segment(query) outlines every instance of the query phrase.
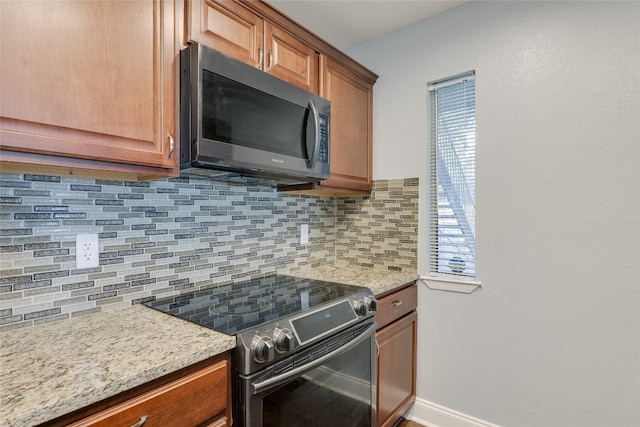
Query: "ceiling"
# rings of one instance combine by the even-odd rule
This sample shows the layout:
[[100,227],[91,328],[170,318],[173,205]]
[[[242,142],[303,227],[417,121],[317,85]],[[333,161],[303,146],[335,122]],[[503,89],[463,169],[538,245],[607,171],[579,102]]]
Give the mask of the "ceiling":
[[410,25],[465,3],[471,0],[266,0],[282,12],[340,50],[344,50],[398,29]]

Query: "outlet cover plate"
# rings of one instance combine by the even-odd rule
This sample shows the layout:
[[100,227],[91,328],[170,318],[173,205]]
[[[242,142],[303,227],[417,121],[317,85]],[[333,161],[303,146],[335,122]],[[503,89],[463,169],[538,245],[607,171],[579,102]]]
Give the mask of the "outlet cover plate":
[[98,234],[93,234],[78,234],[76,237],[76,268],[81,269],[99,267],[99,255]]

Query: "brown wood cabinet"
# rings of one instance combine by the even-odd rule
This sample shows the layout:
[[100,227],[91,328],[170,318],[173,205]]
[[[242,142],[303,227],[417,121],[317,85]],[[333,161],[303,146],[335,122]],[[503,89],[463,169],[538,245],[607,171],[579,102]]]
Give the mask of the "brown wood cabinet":
[[179,49],[188,43],[199,42],[259,68],[295,85],[330,99],[332,104],[331,147],[332,172],[330,178],[322,183],[281,189],[313,194],[336,195],[368,194],[371,188],[372,130],[372,89],[377,76],[281,13],[264,1],[246,0],[151,0],[142,2],[45,0],[32,2],[0,1],[1,36],[0,75],[0,165],[5,172],[24,172],[126,179],[147,179],[179,175],[178,130],[177,121]]
[[174,24],[179,17],[174,1],[153,0],[141,2],[56,0],[52,1],[0,1],[1,31],[0,134],[2,169],[78,175],[118,175],[147,178],[177,175],[176,108],[176,74],[179,43]]
[[305,194],[345,196],[370,194],[372,186],[372,123],[373,87],[375,80],[366,79],[351,69],[327,56],[321,55],[321,86],[320,95],[331,100],[330,158],[331,170],[330,177],[326,180],[316,183],[291,186],[279,189]]
[[142,425],[146,427],[162,427],[166,426],[185,427],[203,426],[214,427],[231,426],[231,418],[230,358],[228,354],[224,354],[182,374],[177,373],[168,379],[157,380],[144,387],[142,391],[132,396],[125,396],[125,401],[119,396],[102,403],[102,407],[90,407],[53,421],[44,425],[63,425],[71,427],[101,427]]
[[377,413],[378,421],[377,425],[386,427],[394,425],[408,409],[415,400],[415,385],[416,365],[417,285],[413,285],[390,294],[379,299],[379,307],[375,317],[378,327],[376,338],[379,350],[377,358]]
[[319,55],[313,48],[305,44],[281,27],[266,20],[240,3],[229,0],[199,0],[187,2],[187,14],[186,41],[191,42],[198,42],[217,50],[227,55],[254,66],[279,78],[311,92],[318,93],[319,83]]
[[320,184],[324,187],[330,187],[370,192],[372,183],[372,109],[373,85],[341,64],[327,57],[322,57],[322,84],[321,95],[331,101],[331,152],[330,156],[331,168],[331,177]]
[[329,99],[331,103],[332,118],[331,127],[331,177],[320,183],[281,187],[280,191],[320,195],[365,195],[370,193],[372,182],[372,101],[373,87],[377,76],[291,20],[263,1],[199,0],[187,2],[187,16],[186,39],[190,42],[199,42],[235,58],[264,70],[284,80]]

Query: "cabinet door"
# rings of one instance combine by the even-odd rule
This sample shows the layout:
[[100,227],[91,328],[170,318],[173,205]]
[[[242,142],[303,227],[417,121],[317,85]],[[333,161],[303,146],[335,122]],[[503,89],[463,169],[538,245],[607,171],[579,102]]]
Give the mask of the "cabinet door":
[[145,420],[144,427],[162,427],[166,426],[181,427],[192,427],[197,425],[218,426],[228,425],[229,421],[227,408],[231,405],[228,399],[229,393],[228,386],[230,367],[228,360],[223,360],[215,364],[200,370],[146,393],[72,424],[68,427],[87,427],[132,426]]
[[279,78],[313,93],[318,93],[319,81],[318,71],[319,69],[319,56],[315,50],[297,39],[278,26],[265,22],[265,48],[266,52],[265,67],[265,71],[270,73]]
[[377,360],[377,376],[378,380],[377,395],[377,404],[378,426],[390,426],[394,425],[415,399],[416,339],[416,323],[417,315],[415,311],[408,315],[378,331],[376,337],[379,348],[379,354]]
[[187,38],[189,42],[198,42],[251,65],[261,68],[264,62],[264,23],[263,19],[242,6],[230,0],[202,0],[187,2],[188,9]]
[[417,286],[414,282],[414,284],[394,292],[378,299],[378,309],[375,316],[377,325],[379,329],[400,318],[412,311],[416,310],[417,304]]
[[177,170],[175,161],[178,156],[171,152],[171,141],[175,135],[175,60],[177,53],[174,30],[174,3],[170,1],[59,1],[0,1],[1,31],[1,62],[0,139],[5,160],[32,154],[46,164],[48,156],[57,161],[67,158]]
[[363,79],[337,62],[322,56],[322,69],[321,95],[331,101],[330,159],[331,171],[330,178],[322,182],[323,186],[361,190],[371,190],[372,136],[372,98],[373,86]]

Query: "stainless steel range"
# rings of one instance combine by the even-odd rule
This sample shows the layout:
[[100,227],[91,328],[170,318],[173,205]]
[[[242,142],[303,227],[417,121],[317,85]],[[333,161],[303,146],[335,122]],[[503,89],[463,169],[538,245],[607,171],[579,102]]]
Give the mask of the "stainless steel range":
[[236,380],[234,384],[234,425],[247,426],[343,426],[347,427],[374,426],[376,418],[375,403],[375,327],[374,314],[377,308],[377,300],[369,289],[336,283],[279,275],[275,275],[250,281],[148,302],[147,306],[236,337],[237,345],[234,366]]

